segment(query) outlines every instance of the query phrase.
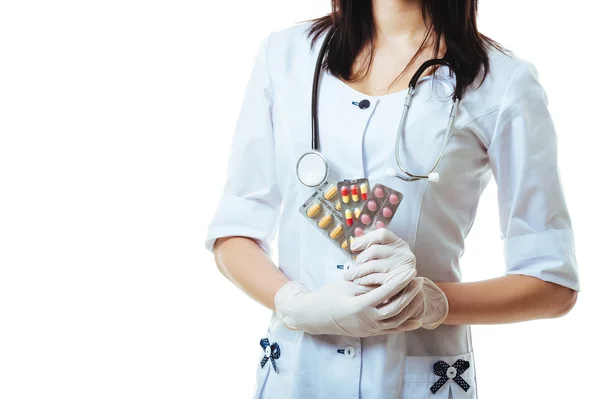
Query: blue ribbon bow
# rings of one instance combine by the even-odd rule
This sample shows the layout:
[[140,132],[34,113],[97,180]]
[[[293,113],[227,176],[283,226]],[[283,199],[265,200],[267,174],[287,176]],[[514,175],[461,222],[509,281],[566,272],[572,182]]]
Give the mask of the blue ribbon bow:
[[434,364],[433,369],[435,374],[441,377],[434,385],[429,388],[434,395],[443,385],[447,381],[452,378],[466,393],[470,387],[470,386],[460,375],[464,373],[470,366],[470,362],[459,359],[450,367],[445,361],[439,361]]
[[274,371],[278,374],[278,370],[276,366],[275,359],[279,358],[281,353],[279,345],[275,341],[272,345],[267,338],[260,339],[260,345],[266,353],[260,363],[262,369],[268,360],[270,358]]

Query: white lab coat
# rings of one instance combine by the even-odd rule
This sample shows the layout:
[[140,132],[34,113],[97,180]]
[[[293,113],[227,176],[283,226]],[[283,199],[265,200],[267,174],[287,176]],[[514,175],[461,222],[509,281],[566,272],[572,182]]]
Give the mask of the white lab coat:
[[[480,196],[492,176],[497,181],[500,224],[505,250],[506,273],[527,275],[578,290],[579,286],[571,225],[558,173],[556,133],[548,111],[545,93],[531,63],[490,50],[491,72],[481,86],[473,85],[463,97],[446,151],[437,169],[442,179],[436,185],[425,180],[409,183],[384,175],[387,168],[396,166],[393,147],[406,91],[377,97],[365,95],[327,73],[322,73],[319,108],[321,151],[329,161],[332,179],[368,177],[371,183],[383,183],[403,193],[404,198],[389,228],[409,244],[416,256],[418,274],[439,282],[457,282],[461,280],[460,262],[465,240],[474,220]],[[280,271],[314,290],[342,278],[341,264],[348,260],[298,212],[300,205],[315,191],[300,184],[295,170],[298,157],[311,148],[311,91],[314,65],[323,41],[322,35],[312,50],[305,33],[308,22],[269,35],[260,47],[235,131],[225,190],[205,240],[209,251],[218,237],[243,236],[254,238],[267,252],[277,232]],[[264,355],[257,341],[257,398],[361,398],[365,399],[477,398],[477,386],[469,326],[443,326],[431,331],[421,329],[405,333],[361,339],[343,336],[315,336],[286,329],[274,314],[264,336],[280,345],[277,374],[268,361],[263,368],[258,364]],[[438,82],[427,76],[419,85],[410,110],[400,152],[409,171],[426,172],[439,153],[452,101],[448,98],[453,81],[446,68],[440,68]],[[460,358],[471,364],[461,377],[472,387],[466,392],[450,378],[434,396],[429,389],[440,377],[433,373],[433,364],[440,359],[451,365]],[[368,99],[371,105],[364,110],[351,103]]]

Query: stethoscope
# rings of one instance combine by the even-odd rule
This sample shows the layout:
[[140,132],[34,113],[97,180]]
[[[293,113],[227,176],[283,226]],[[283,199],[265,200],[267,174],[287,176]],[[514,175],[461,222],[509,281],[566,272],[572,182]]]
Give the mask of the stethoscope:
[[[317,112],[318,104],[318,91],[323,59],[333,33],[333,29],[328,32],[318,56],[313,78],[311,115],[312,119],[312,132],[311,151],[307,152],[300,157],[297,163],[297,175],[301,183],[309,187],[316,187],[323,183],[328,177],[329,167],[327,160],[319,150],[319,125]],[[410,80],[402,113],[396,136],[394,151],[397,165],[403,174],[397,173],[395,169],[391,167],[385,172],[388,176],[398,178],[408,182],[426,179],[434,183],[439,181],[439,174],[435,170],[443,156],[450,133],[453,128],[457,110],[460,100],[458,96],[453,95],[453,102],[441,150],[433,165],[427,173],[421,174],[409,172],[403,165],[399,156],[399,146],[403,128],[406,122],[407,112],[410,107],[417,83],[425,70],[432,66],[439,65],[447,66],[452,71],[450,63],[444,59],[432,59],[423,63]]]

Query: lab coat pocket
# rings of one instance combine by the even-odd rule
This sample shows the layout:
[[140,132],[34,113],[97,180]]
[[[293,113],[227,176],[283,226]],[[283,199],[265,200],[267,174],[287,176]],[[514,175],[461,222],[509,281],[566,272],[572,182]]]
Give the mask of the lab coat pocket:
[[269,360],[264,366],[261,366],[261,363],[264,358],[265,354],[263,350],[261,350],[260,355],[257,360],[256,378],[255,387],[253,398],[258,399],[263,397],[264,386],[268,376],[271,371],[271,365]]
[[[279,352],[274,359],[268,358],[263,367],[260,363],[262,363],[266,354],[263,352],[258,365],[256,387],[254,398],[259,399],[284,398],[291,397],[291,393],[294,361],[298,345],[298,341],[302,333],[298,331],[291,330],[286,328],[274,314],[273,316],[266,337],[269,341],[269,345],[276,347]],[[273,350],[271,350],[271,355],[273,354]],[[274,360],[275,368],[273,365]]]
[[462,355],[438,357],[432,356],[407,356],[405,362],[405,373],[403,393],[402,399],[423,399],[428,398],[437,399],[441,398],[446,399],[477,399],[476,379],[474,370],[473,353],[471,352]]

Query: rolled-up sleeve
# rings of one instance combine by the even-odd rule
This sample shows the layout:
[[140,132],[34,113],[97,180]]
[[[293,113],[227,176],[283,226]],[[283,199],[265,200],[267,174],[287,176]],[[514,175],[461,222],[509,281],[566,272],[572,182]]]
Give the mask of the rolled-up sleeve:
[[531,64],[524,62],[514,72],[501,102],[496,125],[488,150],[491,168],[498,187],[498,200],[501,231],[504,242],[504,250],[507,274],[520,274],[534,277],[579,291],[579,281],[572,227],[564,195],[557,163],[557,140],[555,128],[548,109],[546,94],[538,80],[536,68]]
[[276,230],[280,215],[281,197],[277,182],[275,164],[275,150],[272,121],[273,97],[273,89],[267,63],[268,48],[270,39],[270,34],[262,42],[255,58],[252,72],[246,90],[235,128],[228,166],[226,183],[215,214],[209,225],[205,243],[207,250],[212,251],[215,241],[220,237],[241,236],[254,239],[266,252],[270,254],[270,243]]

